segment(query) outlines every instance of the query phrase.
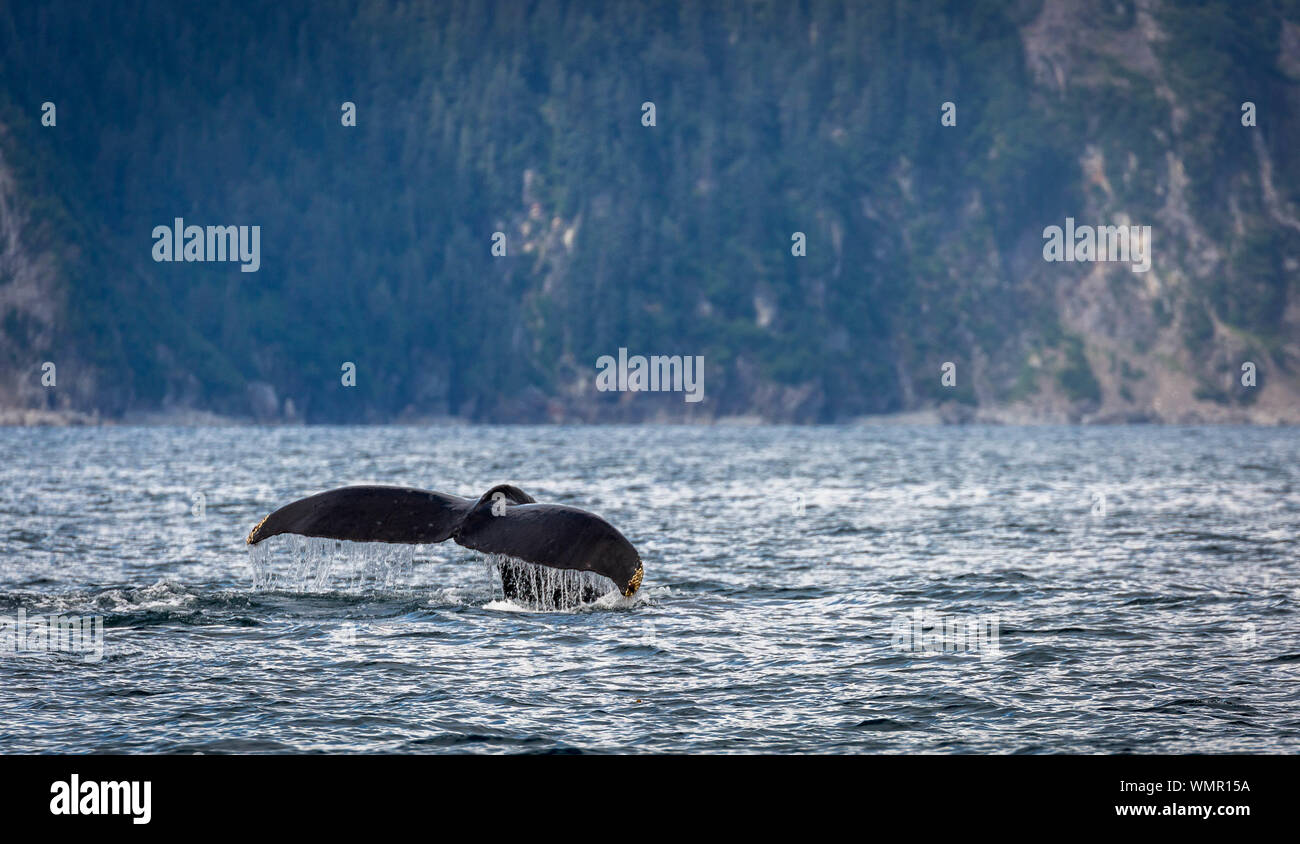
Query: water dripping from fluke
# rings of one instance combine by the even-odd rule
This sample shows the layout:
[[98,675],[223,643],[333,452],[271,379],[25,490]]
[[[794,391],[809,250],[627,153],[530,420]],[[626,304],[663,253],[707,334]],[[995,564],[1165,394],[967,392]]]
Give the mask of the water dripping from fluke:
[[[304,594],[342,593],[357,594],[408,592],[418,588],[413,575],[419,545],[352,541],[294,535],[285,535],[247,546],[250,557],[253,591]],[[488,580],[489,608],[516,609],[537,612],[573,611],[609,598],[619,604],[626,602],[611,579],[595,572],[556,568],[530,563],[505,554],[474,555]]]
[[387,543],[358,542],[287,534],[282,541],[266,542],[248,546],[252,571],[254,591],[305,593],[342,592],[347,593],[396,592],[410,589],[417,546]]
[[530,563],[505,555],[493,554],[485,557],[483,563],[492,576],[497,597],[521,608],[539,612],[570,611],[594,603],[609,594],[619,595],[617,588],[612,580],[595,572],[555,568]]

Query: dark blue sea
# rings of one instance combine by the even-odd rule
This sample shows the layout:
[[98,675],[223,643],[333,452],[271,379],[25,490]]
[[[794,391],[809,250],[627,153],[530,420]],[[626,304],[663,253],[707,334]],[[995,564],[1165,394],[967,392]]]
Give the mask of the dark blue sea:
[[[1295,753],[1300,750],[1300,432],[1293,428],[1203,427],[284,427],[0,429],[0,745],[5,752],[256,753],[311,752],[415,753],[666,752],[709,753]],[[615,594],[563,612],[512,604],[482,556],[452,543],[404,549],[345,544],[324,561],[288,536],[268,550],[267,571],[256,580],[244,538],[259,518],[288,501],[336,486],[373,481],[476,496],[496,483],[514,482],[537,499],[591,509],[618,527],[640,550],[647,576],[632,599]],[[50,616],[82,624],[80,646],[39,635]]]

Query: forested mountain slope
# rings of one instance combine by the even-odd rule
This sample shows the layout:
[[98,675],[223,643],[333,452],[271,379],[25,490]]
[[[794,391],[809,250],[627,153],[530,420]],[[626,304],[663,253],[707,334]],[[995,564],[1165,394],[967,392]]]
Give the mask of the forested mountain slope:
[[[759,418],[810,423],[920,410],[944,419],[1300,421],[1300,5],[1293,2],[988,2],[505,1],[216,3],[29,3],[0,5],[0,407],[64,409],[114,418],[191,409],[264,420],[367,421],[453,417],[482,421]],[[681,393],[597,392],[595,360],[619,352],[704,357],[704,401],[684,402]],[[260,225],[260,265],[154,261],[152,231],[180,217],[189,225]],[[1077,224],[1150,226],[1150,270],[1135,273],[1129,264],[1044,261],[1044,228]],[[57,386],[41,386],[45,361],[57,364]],[[43,102],[56,104],[56,125],[42,126]],[[1255,366],[1257,386],[1242,386],[1242,363]],[[356,126],[343,126],[342,103],[355,103]],[[342,385],[343,363],[355,363],[356,387]],[[955,387],[940,382],[943,363],[955,363]],[[806,256],[792,255],[793,233],[806,235]],[[505,233],[506,256],[493,256],[493,233]],[[955,125],[942,125],[943,103],[955,105]]]

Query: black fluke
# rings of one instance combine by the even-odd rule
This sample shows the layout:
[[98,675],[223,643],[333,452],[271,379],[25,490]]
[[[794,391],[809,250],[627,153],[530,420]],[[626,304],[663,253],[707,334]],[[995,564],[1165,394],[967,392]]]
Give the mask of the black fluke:
[[[250,532],[246,543],[253,545],[269,537],[285,533],[353,541],[416,544],[438,543],[450,538],[462,546],[490,554],[502,555],[551,568],[594,572],[611,579],[626,597],[637,592],[644,572],[637,550],[617,529],[595,514],[569,506],[540,504],[517,487],[503,484],[493,487],[476,500],[437,492],[390,486],[351,486],[323,492],[291,503],[271,513]],[[525,579],[502,574],[507,597],[518,597]]]

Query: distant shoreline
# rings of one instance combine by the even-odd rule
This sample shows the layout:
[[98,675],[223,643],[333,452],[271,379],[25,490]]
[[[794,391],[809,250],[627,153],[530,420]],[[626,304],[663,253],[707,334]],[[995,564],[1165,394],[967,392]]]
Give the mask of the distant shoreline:
[[873,427],[929,427],[975,425],[1016,427],[1071,425],[1094,427],[1140,425],[1163,426],[1203,425],[1212,426],[1292,427],[1300,425],[1300,413],[1295,418],[1225,414],[1216,419],[1193,413],[1184,414],[1182,418],[1163,419],[1140,413],[1097,413],[1072,419],[1056,414],[1031,412],[1016,408],[963,408],[960,412],[946,407],[864,416],[826,423],[769,420],[757,415],[728,416],[700,419],[649,418],[637,421],[619,420],[594,421],[579,419],[548,421],[524,420],[468,420],[456,417],[429,417],[367,422],[260,421],[249,417],[230,416],[199,410],[136,412],[113,418],[71,410],[0,409],[0,427],[328,427],[337,425],[367,427],[459,427],[501,425],[560,427],[565,426],[612,426],[669,425],[688,427],[751,427],[786,426],[816,428],[825,425]]

